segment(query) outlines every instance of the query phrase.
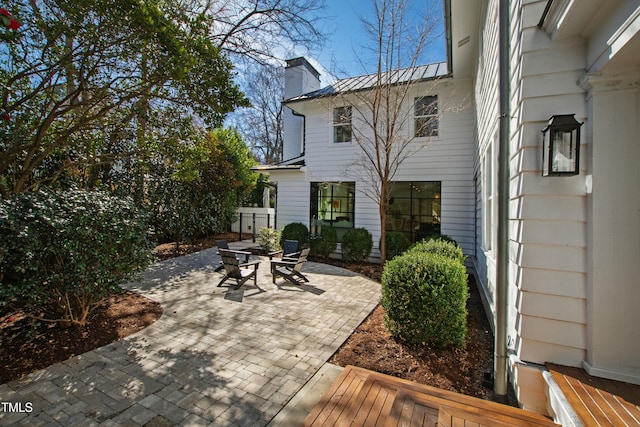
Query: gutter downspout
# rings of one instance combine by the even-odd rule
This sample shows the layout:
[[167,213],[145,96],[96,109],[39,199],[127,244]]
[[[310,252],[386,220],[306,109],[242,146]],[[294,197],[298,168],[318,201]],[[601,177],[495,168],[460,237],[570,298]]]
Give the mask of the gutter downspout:
[[297,117],[301,117],[303,121],[302,132],[302,151],[300,155],[303,156],[305,155],[306,147],[306,115],[297,112],[293,109],[292,108],[287,106],[291,111],[293,115]]
[[498,213],[497,256],[496,309],[495,357],[494,364],[494,393],[497,401],[506,401],[508,380],[507,361],[507,330],[509,262],[509,180],[510,176],[509,167],[509,132],[510,110],[509,101],[510,95],[509,90],[510,78],[509,71],[510,49],[509,45],[510,25],[510,0],[500,0],[499,7],[499,96],[500,110],[499,136],[498,173]]

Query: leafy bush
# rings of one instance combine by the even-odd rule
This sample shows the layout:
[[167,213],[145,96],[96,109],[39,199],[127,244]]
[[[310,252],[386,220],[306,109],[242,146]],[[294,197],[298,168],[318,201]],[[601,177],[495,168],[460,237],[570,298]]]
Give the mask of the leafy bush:
[[410,251],[387,262],[382,275],[382,294],[381,303],[386,312],[385,324],[393,335],[412,344],[431,343],[442,348],[449,345],[463,346],[466,339],[466,319],[467,315],[466,302],[468,296],[466,267],[457,260],[442,255],[415,251]]
[[337,244],[337,234],[336,230],[332,227],[327,226],[323,226],[321,230],[321,236],[317,238],[310,239],[310,246],[314,254],[323,257],[327,257],[336,250]]
[[277,230],[265,227],[260,227],[257,237],[258,242],[263,250],[266,252],[270,252],[279,250],[281,248],[280,243],[281,232]]
[[411,245],[409,240],[404,233],[397,231],[388,231],[386,234],[386,257],[388,260],[392,259],[397,256],[403,254]]
[[409,251],[414,251],[426,253],[439,254],[456,260],[463,264],[464,264],[466,258],[461,248],[452,240],[436,238],[437,239],[427,239],[416,243]]
[[309,233],[307,227],[303,224],[298,222],[288,224],[282,229],[280,241],[280,246],[283,246],[285,240],[296,240],[298,243],[298,249],[300,249],[306,244],[308,237]]
[[151,262],[151,249],[147,234],[148,228],[146,218],[129,199],[120,199],[101,193],[73,190],[64,192],[44,191],[23,194],[0,203],[0,301],[17,298],[31,306],[31,313],[40,313],[49,320],[67,323],[84,324],[91,310],[105,297],[120,290],[119,286]]
[[348,229],[344,234],[341,246],[342,248],[342,259],[346,262],[363,262],[367,260],[373,247],[373,242],[371,233],[364,228]]

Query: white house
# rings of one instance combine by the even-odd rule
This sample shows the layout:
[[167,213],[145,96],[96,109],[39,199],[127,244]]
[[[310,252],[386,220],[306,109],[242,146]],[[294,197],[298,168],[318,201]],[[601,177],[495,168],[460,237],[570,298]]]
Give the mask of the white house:
[[[417,87],[409,102],[436,95],[439,114],[437,135],[413,142],[422,148],[402,165],[395,180],[402,189],[396,227],[417,238],[422,225],[439,225],[441,233],[455,237],[472,261],[490,316],[500,309],[507,310],[508,369],[521,406],[560,418],[543,373],[547,362],[582,367],[592,375],[640,385],[640,166],[640,0],[509,0],[509,104],[509,156],[508,299],[506,307],[496,307],[496,278],[499,112],[499,0],[445,0],[449,56],[447,64],[438,64]],[[287,160],[281,164],[263,167],[278,184],[278,228],[296,220],[308,224],[314,216],[340,228],[364,227],[372,231],[376,245],[379,233],[377,208],[364,194],[370,182],[349,177],[358,146],[344,138],[344,125],[359,126],[356,120],[345,124],[341,107],[358,108],[335,93],[368,89],[366,76],[337,82],[334,86],[320,90],[317,72],[302,58],[287,63],[287,86],[298,88],[287,94]],[[543,139],[552,116],[572,115],[582,124],[579,150],[572,160],[580,164],[575,174],[543,174]],[[406,207],[422,203],[423,190],[428,208],[415,212]],[[551,169],[571,163],[553,163]]]
[[[581,367],[594,376],[640,384],[640,283],[640,167],[640,1],[636,0],[522,0],[510,1],[509,92],[510,135],[508,326],[509,368],[521,406],[541,412],[549,411],[548,387],[542,376],[545,361]],[[447,2],[450,18],[451,56],[454,78],[471,77],[476,116],[476,152],[474,177],[476,182],[476,267],[490,310],[495,313],[496,253],[496,216],[499,82],[498,27],[499,0],[472,1],[454,0]],[[578,174],[562,176],[543,176],[543,130],[552,116],[572,114],[582,124]]]
[[[369,196],[374,183],[361,163],[361,150],[354,135],[371,133],[371,128],[366,123],[367,105],[363,99],[374,83],[374,76],[361,76],[340,80],[328,87],[320,88],[319,74],[304,57],[288,60],[285,72],[285,114],[284,161],[277,165],[263,165],[258,170],[268,173],[272,182],[277,182],[277,228],[292,222],[301,222],[309,226],[315,217],[321,225],[337,228],[339,242],[346,229],[364,227],[372,233],[374,242],[374,257],[379,255],[380,224],[378,206]],[[434,233],[450,235],[457,240],[469,255],[475,250],[474,229],[473,171],[474,157],[473,123],[474,113],[468,97],[472,89],[471,79],[457,80],[450,75],[446,62],[407,69],[401,73],[399,83],[411,81],[411,88],[403,107],[407,113],[399,131],[410,141],[409,156],[401,165],[393,180],[392,202],[388,212],[387,230],[403,231],[412,242]],[[429,129],[420,133],[420,124],[429,115]]]

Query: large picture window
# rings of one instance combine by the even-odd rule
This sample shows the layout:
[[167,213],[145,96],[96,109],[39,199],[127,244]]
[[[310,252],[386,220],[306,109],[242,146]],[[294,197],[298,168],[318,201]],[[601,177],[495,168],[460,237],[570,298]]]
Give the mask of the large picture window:
[[412,243],[421,240],[434,234],[440,234],[441,214],[441,182],[437,181],[421,182],[402,181],[393,183],[390,200],[387,212],[387,231],[398,231],[403,233]]
[[415,137],[423,137],[438,136],[438,107],[437,96],[426,96],[422,97],[414,98],[414,107]]
[[338,143],[351,142],[352,138],[352,106],[345,106],[343,107],[334,108],[333,113],[333,139],[334,143]]
[[311,220],[315,217],[321,227],[330,226],[335,228],[337,232],[338,241],[341,241],[344,234],[348,229],[354,228],[355,196],[355,182],[311,182],[311,206],[310,208]]

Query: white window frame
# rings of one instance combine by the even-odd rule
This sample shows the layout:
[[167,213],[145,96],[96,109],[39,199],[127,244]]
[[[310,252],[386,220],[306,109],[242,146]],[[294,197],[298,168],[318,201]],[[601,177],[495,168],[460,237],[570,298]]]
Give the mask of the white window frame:
[[[415,97],[413,105],[414,117],[414,138],[422,138],[435,137],[439,136],[438,100],[438,95],[424,95],[426,96]],[[432,102],[429,103],[426,109],[428,111],[418,111],[418,102],[424,99],[432,99]],[[421,125],[418,123],[426,119],[428,124],[427,130],[431,130],[430,134],[419,134]],[[434,108],[430,107],[434,105]]]
[[[341,107],[335,107],[332,111],[332,124],[333,126],[332,131],[332,135],[333,143],[339,144],[346,143],[350,143],[353,139],[352,116],[353,113],[352,106],[343,106]],[[339,129],[348,129],[350,138],[347,140],[340,140],[339,135],[341,135]]]

